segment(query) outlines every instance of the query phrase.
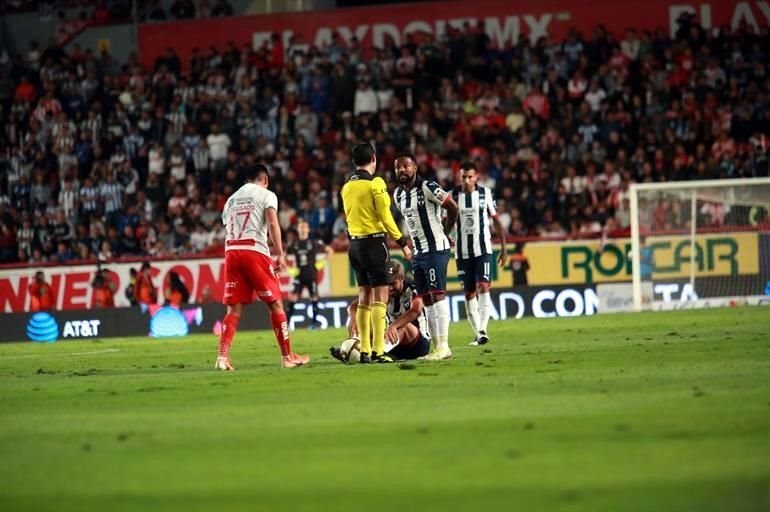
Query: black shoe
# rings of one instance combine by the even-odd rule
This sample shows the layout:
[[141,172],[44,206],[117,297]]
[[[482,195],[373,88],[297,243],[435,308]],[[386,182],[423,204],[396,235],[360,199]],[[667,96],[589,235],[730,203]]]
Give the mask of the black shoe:
[[372,354],[372,362],[383,364],[392,363],[394,362],[393,358],[387,354],[378,355],[376,352]]
[[483,345],[488,343],[489,339],[487,335],[484,331],[480,331],[478,336],[477,343],[479,345]]
[[330,354],[332,357],[346,364],[347,364],[342,355],[341,350],[337,347],[333,346],[329,348]]
[[360,352],[360,357],[359,364],[369,364],[371,363],[371,359],[369,353],[366,353],[362,352],[361,354]]

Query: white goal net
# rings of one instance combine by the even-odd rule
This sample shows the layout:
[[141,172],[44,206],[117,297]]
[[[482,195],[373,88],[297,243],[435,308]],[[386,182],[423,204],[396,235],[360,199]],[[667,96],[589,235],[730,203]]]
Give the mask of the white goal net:
[[631,237],[634,309],[669,309],[770,302],[770,178],[754,178],[750,179],[652,183],[633,184],[630,193]]

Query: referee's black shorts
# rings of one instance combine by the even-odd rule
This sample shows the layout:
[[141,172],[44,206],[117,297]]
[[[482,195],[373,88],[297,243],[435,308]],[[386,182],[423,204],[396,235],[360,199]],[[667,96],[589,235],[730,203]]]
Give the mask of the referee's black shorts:
[[384,235],[365,238],[359,238],[351,237],[349,252],[349,259],[352,267],[355,272],[358,286],[377,287],[387,285],[387,275],[386,266],[389,260],[389,252],[386,245],[386,240]]

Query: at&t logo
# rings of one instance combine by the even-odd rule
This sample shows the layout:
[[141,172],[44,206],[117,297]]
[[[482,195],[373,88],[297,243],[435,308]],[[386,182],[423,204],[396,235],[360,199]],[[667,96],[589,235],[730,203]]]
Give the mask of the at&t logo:
[[[33,315],[28,322],[26,332],[28,339],[35,342],[56,342],[60,334],[58,322],[51,314],[44,312],[38,312]],[[92,319],[94,320],[70,320],[65,322],[61,334],[61,338],[87,338],[99,336],[99,329],[101,324],[101,320]]]
[[57,322],[49,313],[43,312],[37,312],[29,319],[26,330],[27,337],[32,341],[37,342],[55,342],[59,335],[59,328]]

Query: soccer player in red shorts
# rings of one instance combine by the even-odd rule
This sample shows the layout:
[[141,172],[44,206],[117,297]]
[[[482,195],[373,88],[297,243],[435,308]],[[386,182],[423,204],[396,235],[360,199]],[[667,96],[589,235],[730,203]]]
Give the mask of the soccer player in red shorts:
[[[283,309],[281,291],[275,271],[286,267],[280,228],[277,215],[277,196],[268,189],[268,169],[259,163],[246,171],[246,183],[227,200],[222,215],[222,221],[226,227],[225,278],[225,288],[223,302],[227,307],[227,313],[223,320],[216,369],[229,371],[234,370],[229,359],[229,349],[235,335],[244,305],[252,303],[255,291],[259,299],[268,306],[271,316],[271,322],[282,356],[282,367],[292,368],[308,363],[310,358],[305,355],[294,354],[291,350],[287,317]],[[278,259],[277,267],[274,268],[268,244],[268,232]]]

